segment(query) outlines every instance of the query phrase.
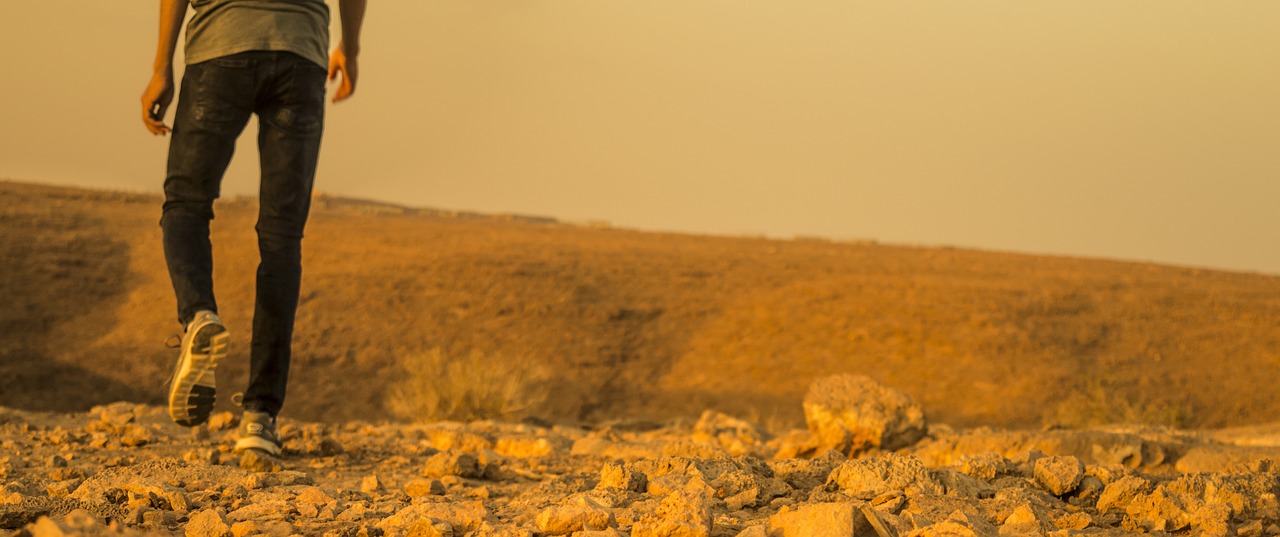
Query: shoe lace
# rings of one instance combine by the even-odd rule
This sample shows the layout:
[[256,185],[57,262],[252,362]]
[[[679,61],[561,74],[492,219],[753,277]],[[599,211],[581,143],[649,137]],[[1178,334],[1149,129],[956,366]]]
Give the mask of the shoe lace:
[[[176,349],[181,346],[182,336],[177,334],[172,334],[164,340],[164,347],[171,349]],[[176,366],[165,383],[166,386],[172,386],[172,384],[176,378],[178,373]]]

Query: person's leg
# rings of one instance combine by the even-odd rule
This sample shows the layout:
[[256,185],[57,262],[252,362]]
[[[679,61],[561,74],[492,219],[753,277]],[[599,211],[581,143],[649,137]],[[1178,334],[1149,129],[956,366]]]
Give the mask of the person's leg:
[[214,217],[212,204],[219,195],[221,180],[234,151],[235,143],[251,115],[251,96],[252,70],[234,67],[237,63],[228,59],[218,63],[212,61],[190,66],[183,77],[170,142],[166,178],[164,183],[165,199],[161,221],[165,257],[177,300],[179,322],[185,326],[199,310],[217,311],[212,282],[213,261],[209,236],[209,222]]
[[317,65],[290,53],[276,53],[272,56],[275,67],[262,91],[256,112],[259,116],[259,147],[261,164],[260,211],[256,227],[261,259],[257,273],[256,302],[251,349],[250,378],[243,402],[245,410],[277,415],[284,403],[291,357],[291,344],[301,281],[301,241],[309,211],[323,125],[326,70]]
[[215,404],[217,364],[228,352],[230,337],[218,316],[212,281],[213,260],[209,235],[209,223],[213,216],[212,204],[219,194],[222,177],[233,153],[235,141],[243,129],[251,112],[252,94],[252,72],[244,60],[233,57],[189,66],[183,80],[170,145],[167,174],[164,186],[166,195],[161,222],[165,255],[177,299],[179,322],[185,327],[179,355],[169,387],[168,406],[170,417],[181,426],[195,426],[206,422]]

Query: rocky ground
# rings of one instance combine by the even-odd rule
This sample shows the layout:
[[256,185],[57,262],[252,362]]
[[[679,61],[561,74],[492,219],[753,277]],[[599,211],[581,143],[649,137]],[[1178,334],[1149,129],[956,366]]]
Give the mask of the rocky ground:
[[1280,472],[1272,463],[1280,454],[1274,430],[1263,428],[1195,432],[1145,428],[1015,431],[984,429],[960,430],[927,422],[910,398],[858,376],[817,381],[805,400],[809,428],[772,436],[751,423],[709,410],[695,422],[609,422],[586,428],[529,421],[524,423],[328,424],[283,420],[284,458],[232,455],[237,418],[231,413],[216,414],[207,425],[189,431],[171,424],[163,408],[117,403],[74,414],[34,413],[0,408],[0,535],[181,534],[204,537],[271,535],[673,536],[1123,535],[1127,534],[1280,535]]

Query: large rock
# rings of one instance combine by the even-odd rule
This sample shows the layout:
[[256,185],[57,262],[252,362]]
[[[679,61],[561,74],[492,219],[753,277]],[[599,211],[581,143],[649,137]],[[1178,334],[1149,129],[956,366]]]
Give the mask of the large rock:
[[694,428],[693,439],[713,443],[732,455],[746,455],[769,439],[769,434],[758,426],[752,423],[712,410],[707,410],[701,416]]
[[[475,531],[485,524],[489,516],[489,512],[480,501],[450,502],[449,503],[439,502],[415,503],[398,511],[393,515],[384,519],[377,524],[379,528],[388,529],[393,528],[408,529],[414,527],[417,522],[430,521],[429,525],[434,527],[436,522],[444,522],[456,532],[461,533]],[[426,528],[419,523],[419,527]]]
[[614,488],[636,492],[644,492],[648,484],[647,476],[641,472],[632,470],[620,464],[606,463],[601,470],[601,478],[596,488]]
[[207,509],[190,516],[187,524],[185,528],[185,535],[188,537],[232,537],[231,529],[224,518],[216,511],[212,509]]
[[1128,516],[1125,520],[1127,529],[1149,532],[1158,531],[1172,532],[1186,529],[1191,526],[1193,515],[1182,496],[1170,493],[1161,486],[1152,493],[1138,496],[1125,508]]
[[850,460],[835,468],[828,477],[826,487],[830,492],[838,491],[849,497],[862,500],[870,500],[888,492],[901,491],[909,497],[922,494],[929,495],[943,495],[946,491],[944,485],[938,481],[926,466],[914,456],[889,453],[882,457]]
[[713,490],[700,477],[694,477],[684,488],[669,495],[663,500],[654,514],[643,517],[633,526],[631,537],[710,537],[713,525]]
[[769,518],[768,530],[771,537],[876,537],[878,534],[859,509],[859,505],[852,502],[840,502],[838,503],[822,503],[805,505],[793,510],[786,508]]
[[1130,504],[1137,498],[1152,490],[1153,486],[1150,481],[1136,476],[1125,476],[1107,485],[1100,495],[1096,505],[1097,512],[1106,513],[1110,511],[1125,512]]
[[1039,459],[1035,463],[1033,473],[1035,482],[1043,489],[1056,496],[1063,496],[1075,490],[1079,485],[1085,474],[1085,465],[1074,456],[1054,456]]
[[813,382],[805,396],[803,406],[809,429],[822,447],[835,449],[850,456],[866,450],[876,448],[892,450],[912,445],[926,433],[926,420],[922,409],[908,394],[880,385],[868,377],[844,374],[821,378]]
[[457,476],[465,478],[479,478],[483,476],[483,469],[478,458],[474,454],[456,450],[438,452],[427,460],[422,468],[422,475],[431,478],[438,478],[446,476]]
[[536,519],[537,526],[544,533],[550,535],[569,535],[577,532],[609,529],[618,524],[610,510],[592,499],[584,496],[578,496],[560,505],[549,507],[540,513]]

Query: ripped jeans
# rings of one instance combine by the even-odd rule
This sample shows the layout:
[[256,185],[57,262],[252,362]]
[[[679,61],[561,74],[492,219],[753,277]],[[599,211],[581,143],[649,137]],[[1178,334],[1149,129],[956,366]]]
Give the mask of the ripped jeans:
[[244,394],[243,408],[277,415],[284,403],[301,277],[301,241],[308,216],[323,127],[326,69],[290,52],[254,51],[231,55],[188,66],[182,82],[170,141],[161,228],[165,255],[177,300],[179,321],[184,326],[200,310],[217,311],[212,282],[213,262],[209,232],[214,200],[219,197],[222,178],[234,151],[236,141],[253,113],[259,117],[260,205],[256,227],[260,257],[256,278],[256,296],[250,350],[249,384]]

